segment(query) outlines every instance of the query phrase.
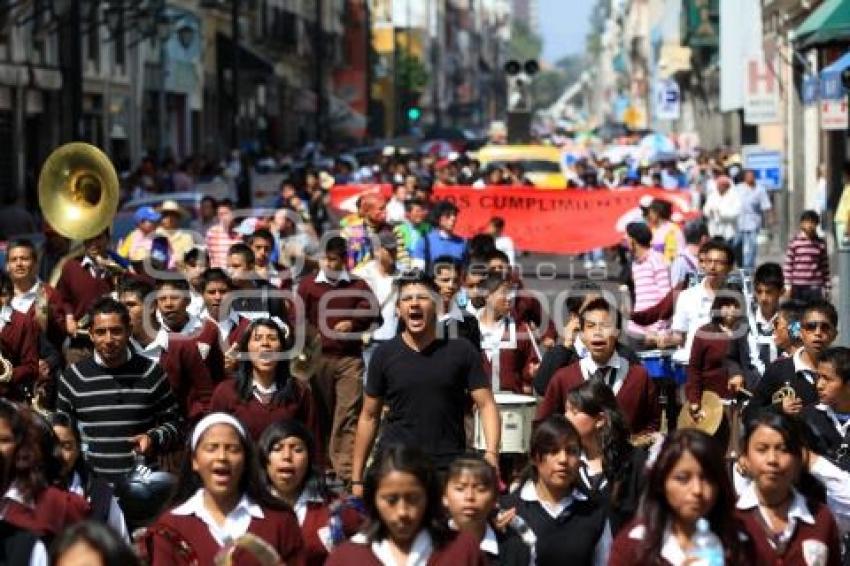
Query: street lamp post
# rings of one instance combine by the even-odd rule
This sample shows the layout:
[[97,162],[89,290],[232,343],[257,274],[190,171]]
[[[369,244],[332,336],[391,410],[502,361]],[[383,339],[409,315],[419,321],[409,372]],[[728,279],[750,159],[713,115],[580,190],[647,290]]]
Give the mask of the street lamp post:
[[232,71],[231,75],[232,83],[233,109],[231,117],[231,149],[238,149],[239,145],[239,120],[240,106],[239,73],[239,45],[240,41],[239,24],[239,18],[240,0],[231,0],[231,24],[232,46]]
[[167,95],[166,88],[167,66],[167,43],[171,33],[171,25],[166,16],[162,15],[156,22],[157,31],[157,36],[160,52],[160,76],[158,98],[158,129],[159,137],[158,157],[161,163],[165,157],[165,152],[168,145],[167,132],[167,123],[166,116],[167,106],[166,99]]

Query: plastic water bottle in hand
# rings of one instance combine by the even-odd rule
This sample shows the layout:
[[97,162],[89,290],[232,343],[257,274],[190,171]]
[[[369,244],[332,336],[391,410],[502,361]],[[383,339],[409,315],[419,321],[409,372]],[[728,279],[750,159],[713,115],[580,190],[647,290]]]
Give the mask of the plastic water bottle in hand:
[[692,545],[688,555],[689,561],[686,563],[690,566],[724,566],[724,551],[723,546],[719,538],[711,531],[709,522],[704,518],[697,520],[696,531],[691,541]]

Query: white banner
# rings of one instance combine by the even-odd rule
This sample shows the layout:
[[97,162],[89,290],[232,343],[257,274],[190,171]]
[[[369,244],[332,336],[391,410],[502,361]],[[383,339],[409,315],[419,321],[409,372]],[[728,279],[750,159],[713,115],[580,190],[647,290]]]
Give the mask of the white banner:
[[847,99],[840,100],[823,100],[820,102],[821,116],[821,128],[824,130],[848,130],[848,114]]
[[754,125],[776,123],[781,121],[781,108],[778,78],[775,73],[777,68],[775,61],[767,63],[761,55],[754,57],[748,57],[745,63],[746,85],[744,100],[744,120],[746,124]]
[[743,108],[746,86],[745,59],[749,56],[761,53],[762,31],[761,0],[720,0],[720,45],[719,49],[720,59],[720,111],[727,112]]

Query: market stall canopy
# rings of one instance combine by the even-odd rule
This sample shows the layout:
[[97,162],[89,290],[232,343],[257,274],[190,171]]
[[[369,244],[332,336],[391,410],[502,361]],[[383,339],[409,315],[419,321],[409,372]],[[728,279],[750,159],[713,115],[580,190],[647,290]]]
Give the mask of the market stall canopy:
[[845,0],[826,0],[805,19],[795,32],[795,40],[800,47],[812,47],[831,43],[847,41],[850,37],[850,3]]

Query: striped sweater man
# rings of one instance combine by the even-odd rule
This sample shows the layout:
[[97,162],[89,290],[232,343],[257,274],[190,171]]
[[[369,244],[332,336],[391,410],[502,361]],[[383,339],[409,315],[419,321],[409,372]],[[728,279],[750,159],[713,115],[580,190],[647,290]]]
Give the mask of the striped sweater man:
[[160,452],[179,444],[181,437],[182,418],[167,377],[160,366],[147,358],[127,350],[127,361],[117,367],[107,368],[98,354],[69,367],[61,377],[58,391],[57,410],[74,418],[79,426],[85,455],[94,472],[110,481],[122,480],[135,466],[134,436],[146,434],[150,437],[152,452]]
[[805,295],[813,294],[819,298],[830,291],[831,281],[829,263],[826,242],[816,235],[810,236],[801,230],[788,244],[783,269],[786,286],[790,288],[793,297],[803,300],[813,298]]

